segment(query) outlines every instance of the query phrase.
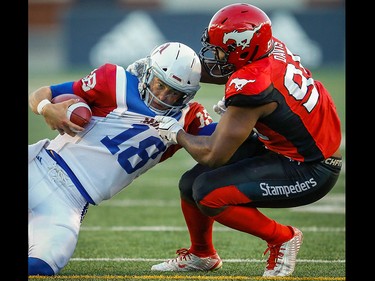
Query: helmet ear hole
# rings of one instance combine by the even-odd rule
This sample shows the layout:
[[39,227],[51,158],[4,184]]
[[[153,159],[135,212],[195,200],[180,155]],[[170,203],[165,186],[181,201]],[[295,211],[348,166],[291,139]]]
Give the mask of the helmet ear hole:
[[244,59],[248,56],[249,52],[245,52],[241,54],[240,57],[242,59]]

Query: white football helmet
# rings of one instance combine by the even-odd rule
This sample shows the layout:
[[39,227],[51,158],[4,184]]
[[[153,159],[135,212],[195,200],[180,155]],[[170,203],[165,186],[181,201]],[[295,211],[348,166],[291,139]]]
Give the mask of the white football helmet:
[[[155,48],[146,59],[144,68],[140,77],[139,90],[142,98],[147,106],[158,115],[166,115],[170,116],[175,114],[181,110],[189,101],[193,99],[196,93],[200,88],[199,84],[201,76],[201,64],[198,56],[193,49],[181,43],[175,42],[167,42]],[[185,94],[179,101],[172,105],[167,104],[158,99],[151,91],[149,85],[155,74],[160,79],[166,84],[176,90]],[[168,108],[165,110],[160,110],[152,107],[151,103],[153,99],[157,99],[159,103],[164,105]]]

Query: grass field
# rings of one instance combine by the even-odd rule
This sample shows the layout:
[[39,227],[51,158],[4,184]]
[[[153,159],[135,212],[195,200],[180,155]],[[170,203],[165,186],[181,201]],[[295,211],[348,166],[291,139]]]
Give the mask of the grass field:
[[[129,186],[113,198],[99,206],[90,206],[87,216],[83,222],[76,250],[72,259],[59,275],[54,277],[29,277],[29,280],[93,280],[97,281],[108,280],[268,280],[262,276],[265,264],[263,253],[267,244],[257,238],[227,228],[217,223],[215,224],[214,239],[215,246],[223,261],[223,267],[220,271],[205,273],[170,273],[156,274],[149,269],[154,264],[175,256],[175,251],[179,248],[189,246],[189,237],[179,205],[177,183],[183,172],[193,166],[196,162],[182,150],[172,158],[159,165],[137,179]],[[346,249],[345,239],[346,235],[345,212],[345,164],[340,179],[334,188],[325,198],[311,205],[287,209],[261,209],[266,214],[280,222],[298,227],[304,234],[304,242],[299,253],[295,272],[292,277],[278,278],[284,280],[346,280]],[[315,79],[322,81],[330,91],[337,105],[342,122],[342,129],[345,134],[345,70],[341,68],[315,70]],[[29,92],[40,86],[72,80],[84,76],[85,72],[68,73],[29,76]],[[29,113],[29,130],[28,141],[31,143],[45,137],[53,138],[57,132],[49,130],[42,117]],[[212,106],[224,94],[221,86],[202,84],[202,89],[195,98],[206,106],[216,121],[217,117],[212,111]],[[341,145],[345,161],[345,136]]]

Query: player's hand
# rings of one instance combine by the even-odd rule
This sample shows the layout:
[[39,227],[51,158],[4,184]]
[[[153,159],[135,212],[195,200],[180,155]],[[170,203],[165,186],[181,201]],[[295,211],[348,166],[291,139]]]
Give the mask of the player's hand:
[[163,139],[167,140],[168,142],[173,144],[177,144],[177,133],[181,130],[183,130],[183,128],[179,123],[177,120],[172,117],[166,116],[156,116],[155,119],[159,124],[158,130],[159,136]]
[[43,116],[47,125],[53,130],[57,130],[61,136],[66,133],[73,137],[77,134],[76,133],[84,130],[85,129],[75,124],[69,120],[66,113],[69,106],[79,101],[77,100],[71,99],[66,101],[54,104],[50,104],[46,105],[43,109]]
[[218,101],[218,103],[213,106],[213,110],[218,114],[220,115],[224,114],[227,108],[225,105],[225,98],[223,97],[222,99]]

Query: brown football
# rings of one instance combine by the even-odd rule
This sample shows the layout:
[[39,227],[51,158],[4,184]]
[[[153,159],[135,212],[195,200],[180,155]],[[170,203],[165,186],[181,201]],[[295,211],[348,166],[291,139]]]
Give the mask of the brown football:
[[79,99],[79,102],[75,103],[68,107],[67,114],[67,116],[71,122],[72,122],[79,126],[84,127],[90,122],[92,116],[92,112],[89,106],[85,100],[83,98],[73,94],[62,94],[58,96],[57,96],[50,101],[53,103],[58,103],[71,99]]

